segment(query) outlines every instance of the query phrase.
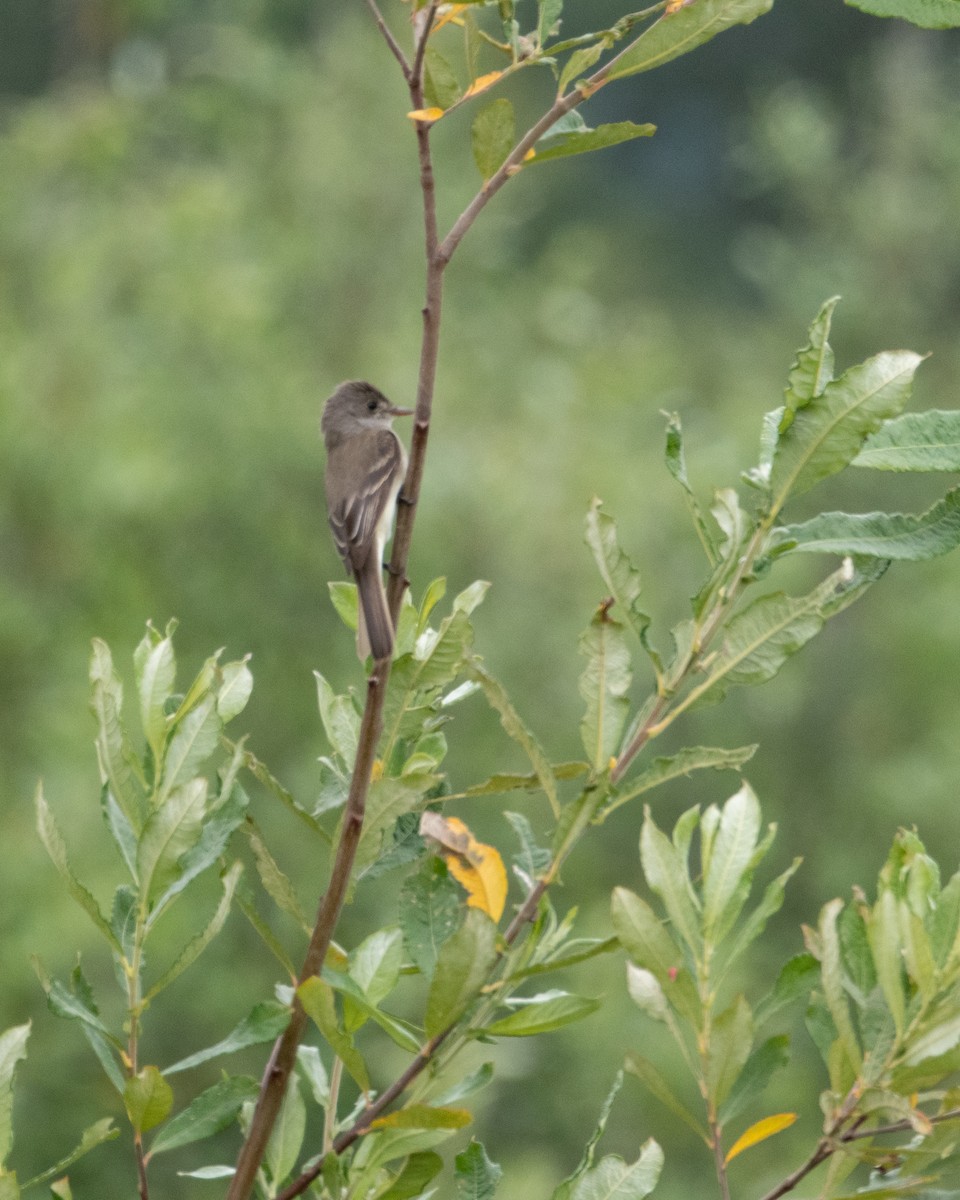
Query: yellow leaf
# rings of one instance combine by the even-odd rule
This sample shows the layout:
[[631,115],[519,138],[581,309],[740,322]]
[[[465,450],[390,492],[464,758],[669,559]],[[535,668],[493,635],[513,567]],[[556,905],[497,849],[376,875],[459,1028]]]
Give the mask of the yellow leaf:
[[472,82],[466,90],[462,98],[464,100],[480,93],[492,87],[503,74],[503,71],[494,71],[480,76]]
[[462,1108],[446,1107],[434,1107],[424,1104],[410,1104],[404,1108],[382,1117],[377,1118],[369,1124],[371,1129],[460,1129],[472,1121],[471,1111]]
[[527,150],[523,158],[523,162],[532,161],[536,156],[536,150],[532,147]]
[[438,107],[432,107],[424,109],[411,111],[406,114],[409,119],[421,122],[425,124],[433,123],[443,117],[445,110]]
[[495,848],[477,841],[465,823],[457,818],[446,818],[436,813],[427,811],[421,816],[420,834],[436,841],[452,875],[468,893],[468,905],[479,908],[498,922],[504,910],[508,884],[506,871],[501,857]]
[[740,1136],[728,1152],[725,1158],[725,1164],[744,1151],[792,1125],[797,1119],[797,1113],[786,1112],[772,1115],[762,1119],[751,1126]]
[[441,28],[447,23],[452,21],[458,24],[462,24],[457,19],[459,16],[469,5],[462,3],[459,4],[455,3],[449,5],[437,18],[434,24],[431,32],[434,33]]

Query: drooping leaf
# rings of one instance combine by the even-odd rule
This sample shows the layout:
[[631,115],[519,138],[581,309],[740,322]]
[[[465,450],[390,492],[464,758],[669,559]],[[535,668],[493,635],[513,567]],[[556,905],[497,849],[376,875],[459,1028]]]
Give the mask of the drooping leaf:
[[292,882],[276,861],[266,844],[258,829],[250,825],[247,830],[258,874],[264,889],[276,905],[294,919],[305,932],[309,933],[311,927],[306,917]]
[[428,996],[425,1019],[425,1028],[429,1038],[435,1037],[461,1016],[485,982],[497,956],[495,923],[478,909],[472,908],[467,911],[461,928],[445,942],[440,951]]
[[220,1080],[200,1094],[183,1110],[176,1115],[157,1136],[150,1148],[151,1156],[212,1136],[232,1123],[245,1101],[256,1099],[259,1089],[257,1083],[252,1077],[235,1076]]
[[471,143],[474,160],[484,182],[490,179],[498,170],[516,143],[516,124],[513,106],[510,100],[501,97],[493,101],[478,112],[471,126]]
[[467,1109],[416,1103],[411,1103],[385,1116],[379,1117],[371,1122],[370,1129],[461,1129],[472,1121],[472,1114]]
[[684,1122],[705,1142],[709,1143],[709,1136],[701,1121],[688,1110],[675,1094],[674,1088],[667,1081],[656,1067],[649,1060],[634,1052],[628,1052],[623,1065],[626,1070],[640,1079],[651,1093],[672,1113]]
[[748,24],[771,8],[773,0],[699,0],[694,4],[662,17],[640,35],[611,65],[607,78],[612,80],[655,68],[692,50],[736,24]]
[[[82,1134],[80,1142],[66,1155],[51,1166],[32,1178],[25,1181],[21,1189],[26,1190],[63,1175],[69,1167],[92,1150],[107,1141],[113,1140],[120,1136],[120,1131],[113,1123],[113,1118],[103,1118],[85,1129]],[[57,1195],[62,1194],[54,1190],[55,1185],[51,1185],[51,1190]]]
[[754,744],[730,749],[721,747],[688,747],[671,756],[656,757],[643,770],[633,777],[629,787],[616,793],[601,815],[601,820],[605,820],[609,814],[643,794],[675,779],[690,776],[694,771],[706,769],[739,771],[754,755],[758,747]]
[[272,1041],[286,1028],[290,1017],[290,1008],[276,1001],[265,1001],[255,1005],[248,1015],[221,1041],[178,1061],[164,1070],[165,1076],[193,1068],[210,1059],[234,1052],[247,1046]]

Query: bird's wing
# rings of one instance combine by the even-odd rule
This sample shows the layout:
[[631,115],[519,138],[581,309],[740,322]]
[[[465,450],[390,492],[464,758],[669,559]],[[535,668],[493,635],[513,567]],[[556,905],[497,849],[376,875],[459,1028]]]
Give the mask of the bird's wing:
[[342,458],[339,467],[356,485],[347,497],[329,509],[329,521],[337,548],[345,564],[355,573],[362,566],[376,541],[376,529],[388,505],[392,502],[403,471],[403,451],[398,438],[390,429],[366,431],[351,438],[335,451]]

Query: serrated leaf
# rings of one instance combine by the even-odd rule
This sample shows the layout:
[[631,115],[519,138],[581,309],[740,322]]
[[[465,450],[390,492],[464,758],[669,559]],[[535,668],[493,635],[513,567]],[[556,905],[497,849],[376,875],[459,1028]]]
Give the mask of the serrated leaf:
[[656,1142],[649,1138],[642,1148],[639,1158],[634,1163],[628,1163],[618,1156],[607,1155],[581,1175],[570,1192],[570,1200],[642,1200],[653,1191],[659,1179],[664,1160],[663,1152]]
[[736,1141],[725,1156],[724,1162],[728,1163],[734,1158],[747,1149],[790,1127],[797,1120],[797,1113],[785,1112],[766,1117],[752,1124]]
[[212,1136],[232,1123],[245,1101],[256,1099],[259,1089],[255,1079],[243,1076],[236,1076],[220,1080],[200,1094],[183,1110],[174,1117],[152,1143],[149,1152],[151,1156]]
[[563,994],[536,1004],[526,1004],[508,1016],[483,1027],[483,1034],[495,1037],[519,1037],[532,1036],[552,1031],[588,1016],[599,1008],[601,1002],[597,999],[569,994]]
[[824,553],[842,555],[859,555],[891,560],[923,561],[946,553],[960,545],[960,488],[953,490],[922,514],[885,513],[851,514],[840,512],[823,513],[807,522],[778,528],[772,537],[773,546],[781,545],[791,552]]
[[399,919],[407,952],[424,975],[428,977],[432,976],[441,947],[459,926],[462,916],[460,889],[450,876],[446,864],[437,858],[430,858],[419,872],[405,882],[400,892]]
[[668,414],[666,432],[665,463],[670,474],[683,488],[685,501],[692,517],[697,534],[711,564],[716,563],[717,557],[713,536],[703,516],[697,497],[691,486],[687,475],[682,428],[679,416],[675,414]]
[[909,398],[913,376],[922,359],[920,355],[906,351],[882,353],[848,370],[825,386],[823,392],[797,411],[788,428],[782,432],[775,452],[771,476],[772,512],[779,511],[789,495],[797,495],[848,465],[859,452],[866,437],[877,430],[883,421],[898,415]]
[[589,760],[597,772],[604,772],[617,751],[630,708],[628,693],[632,679],[631,660],[624,633],[624,626],[610,617],[605,601],[599,607],[591,623],[579,639],[578,650],[588,661],[579,681],[579,691],[586,704],[586,711],[580,725],[581,740]]
[[173,1105],[173,1091],[156,1066],[148,1065],[126,1081],[123,1097],[128,1117],[135,1131],[141,1133],[148,1131],[166,1119]]
[[276,1001],[265,1001],[255,1005],[247,1016],[221,1041],[178,1061],[164,1070],[165,1076],[193,1068],[210,1059],[234,1052],[247,1046],[273,1041],[286,1028],[290,1018],[290,1008]]
[[533,155],[527,157],[526,162],[532,164],[603,149],[642,137],[652,137],[658,128],[652,124],[638,124],[628,121],[623,121],[580,130],[558,133],[551,130],[535,144]]
[[203,777],[198,777],[172,791],[166,798],[162,807],[153,810],[145,824],[138,848],[137,862],[140,892],[145,902],[151,903],[180,876],[179,860],[199,842],[206,808],[207,782]]
[[467,1148],[455,1157],[455,1181],[458,1200],[491,1200],[502,1176],[502,1168],[489,1158],[482,1143],[473,1138]]
[[282,871],[257,829],[250,827],[247,831],[253,853],[258,874],[265,891],[279,908],[293,918],[304,932],[310,933],[311,929],[292,883],[288,876]]
[[807,345],[799,350],[788,375],[788,383],[785,394],[785,404],[780,413],[777,433],[784,432],[792,422],[797,410],[804,407],[821,394],[826,386],[834,377],[834,354],[828,340],[834,311],[839,301],[840,296],[834,296],[824,303],[810,326]]
[[427,1000],[425,1027],[428,1037],[434,1038],[461,1016],[484,984],[497,956],[495,924],[486,915],[474,907],[467,911],[461,928],[449,938],[441,948]]
[[63,838],[43,793],[42,783],[38,782],[35,794],[35,802],[37,814],[37,829],[41,840],[56,869],[66,883],[71,897],[80,905],[113,948],[119,952],[121,948],[110,925],[104,917],[94,896],[74,875],[70,866]]
[[634,777],[629,788],[616,793],[601,815],[601,819],[605,820],[609,814],[647,792],[677,778],[689,777],[693,771],[708,769],[739,771],[754,755],[759,746],[755,744],[731,749],[720,747],[688,747],[673,755],[654,758],[647,767]]
[[646,30],[612,62],[606,77],[611,80],[653,69],[692,50],[736,24],[748,24],[771,8],[773,0],[699,0],[694,4],[662,17]]
[[30,1022],[22,1025],[9,1028],[0,1035],[0,1169],[2,1169],[9,1155],[13,1143],[12,1122],[14,1076],[17,1064],[26,1057],[26,1046],[31,1030]]
[[615,616],[621,616],[640,637],[651,621],[640,604],[642,589],[640,573],[619,545],[615,520],[601,508],[602,501],[595,497],[592,502],[585,521],[585,541],[591,552],[606,589],[616,602]]
[[507,98],[498,98],[479,111],[471,126],[471,143],[474,160],[484,182],[488,181],[499,169],[516,143],[516,122],[512,103]]

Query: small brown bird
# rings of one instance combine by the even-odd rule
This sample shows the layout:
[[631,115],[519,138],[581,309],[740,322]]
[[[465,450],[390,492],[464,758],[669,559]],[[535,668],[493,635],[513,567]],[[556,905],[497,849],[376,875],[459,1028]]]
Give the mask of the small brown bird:
[[406,452],[392,426],[394,416],[412,415],[414,410],[395,406],[376,388],[364,381],[348,381],[341,384],[325,403],[320,425],[328,455],[325,482],[329,521],[339,554],[357,584],[359,603],[357,651],[361,661],[371,654],[375,662],[392,656],[394,635],[381,574],[385,544],[392,533],[397,497],[406,472]]

